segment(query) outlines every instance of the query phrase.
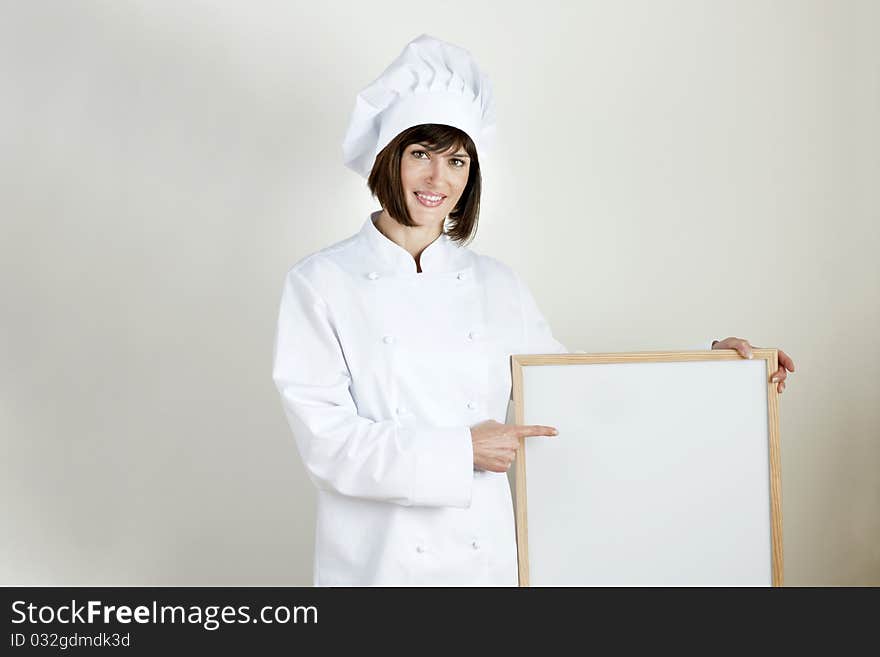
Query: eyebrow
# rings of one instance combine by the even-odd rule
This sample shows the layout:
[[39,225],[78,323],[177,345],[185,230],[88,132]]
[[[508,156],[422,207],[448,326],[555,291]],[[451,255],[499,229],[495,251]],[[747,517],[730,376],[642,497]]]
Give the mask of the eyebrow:
[[[469,155],[466,153],[460,151],[450,156],[451,157],[468,158],[469,160]],[[427,149],[430,149],[429,145],[423,142],[419,142],[417,145]]]

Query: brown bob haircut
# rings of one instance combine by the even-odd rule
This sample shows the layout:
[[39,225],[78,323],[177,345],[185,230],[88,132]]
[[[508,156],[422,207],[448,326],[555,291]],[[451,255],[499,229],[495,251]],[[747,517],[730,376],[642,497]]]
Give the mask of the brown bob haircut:
[[426,145],[426,150],[433,153],[443,153],[452,147],[461,148],[471,157],[468,180],[456,207],[449,213],[445,232],[451,239],[463,245],[471,241],[475,235],[478,223],[481,189],[481,177],[476,147],[471,138],[462,130],[444,124],[421,124],[407,129],[398,134],[377,156],[368,179],[368,187],[384,209],[403,226],[415,226],[406,206],[400,174],[401,160],[404,151],[409,145],[418,143]]

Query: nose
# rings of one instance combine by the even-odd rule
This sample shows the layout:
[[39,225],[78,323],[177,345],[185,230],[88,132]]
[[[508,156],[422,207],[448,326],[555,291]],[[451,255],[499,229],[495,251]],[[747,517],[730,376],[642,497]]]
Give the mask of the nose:
[[435,183],[442,182],[444,169],[442,168],[443,162],[441,158],[435,158],[437,157],[431,159],[426,175],[426,183]]

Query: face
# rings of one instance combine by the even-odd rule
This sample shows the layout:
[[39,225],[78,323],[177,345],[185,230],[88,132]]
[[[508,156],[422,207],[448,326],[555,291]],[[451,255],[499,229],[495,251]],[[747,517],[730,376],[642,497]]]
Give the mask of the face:
[[401,157],[401,180],[408,210],[413,221],[419,225],[442,225],[445,218],[456,206],[467,184],[470,166],[470,158],[462,147],[450,149],[443,153],[431,153],[424,144],[412,144],[406,147]]

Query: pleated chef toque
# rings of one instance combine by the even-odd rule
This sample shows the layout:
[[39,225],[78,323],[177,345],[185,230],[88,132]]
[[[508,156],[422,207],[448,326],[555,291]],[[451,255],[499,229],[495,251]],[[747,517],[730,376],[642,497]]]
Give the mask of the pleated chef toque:
[[490,149],[495,135],[495,103],[489,78],[481,72],[471,54],[465,49],[424,34],[409,43],[378,78],[358,94],[343,144],[344,164],[368,179],[376,157],[383,148],[402,131],[415,125],[432,123],[449,125],[461,129],[473,140],[480,156]]

